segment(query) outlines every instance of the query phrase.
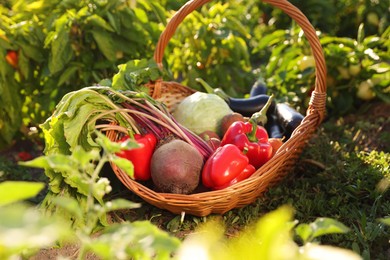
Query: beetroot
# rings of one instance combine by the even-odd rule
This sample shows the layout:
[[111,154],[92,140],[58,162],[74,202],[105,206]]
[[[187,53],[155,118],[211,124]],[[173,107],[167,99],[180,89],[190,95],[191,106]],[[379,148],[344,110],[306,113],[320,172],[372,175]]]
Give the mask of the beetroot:
[[176,139],[157,148],[154,153],[151,160],[151,178],[157,189],[161,192],[184,194],[188,194],[194,191],[199,184],[201,171],[203,166],[203,157],[196,148],[184,141]]

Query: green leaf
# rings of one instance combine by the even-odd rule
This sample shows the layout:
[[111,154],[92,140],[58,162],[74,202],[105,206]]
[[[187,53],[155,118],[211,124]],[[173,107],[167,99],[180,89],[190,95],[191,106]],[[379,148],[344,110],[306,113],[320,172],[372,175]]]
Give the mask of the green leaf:
[[346,233],[350,231],[350,229],[340,222],[334,219],[330,218],[317,218],[315,221],[309,224],[300,224],[296,229],[297,233],[302,239],[305,243],[309,242],[318,237],[329,234],[333,234]]
[[308,224],[299,224],[295,229],[296,234],[301,238],[304,243],[306,243],[311,237],[313,232],[311,226]]
[[30,62],[29,60],[23,51],[20,51],[19,54],[19,58],[18,63],[20,71],[23,76],[26,80],[29,80],[31,71],[31,67],[29,62]]
[[0,183],[0,206],[2,206],[19,201],[34,197],[45,187],[45,183],[36,182],[14,181],[7,181]]
[[141,207],[141,204],[133,202],[128,200],[122,199],[115,199],[105,203],[104,206],[105,211],[107,212],[124,209],[133,209]]
[[30,44],[23,41],[22,40],[19,44],[25,56],[28,57],[37,62],[42,62],[46,61],[46,59],[45,55],[42,50],[42,49],[39,48],[31,45]]
[[340,49],[341,49],[345,48],[341,45],[338,44],[341,44],[342,44],[351,48],[355,48],[357,42],[355,39],[344,37],[337,37],[331,36],[327,36],[322,38],[321,37],[320,41],[322,45],[326,45],[332,43],[337,43]]
[[123,158],[116,156],[112,159],[112,162],[124,171],[126,172],[126,174],[132,178],[134,178],[134,166],[132,162],[124,158]]
[[190,258],[193,253],[194,248],[201,248],[205,258],[214,259],[297,259],[298,251],[298,247],[293,241],[291,235],[291,227],[292,209],[288,206],[283,206],[276,210],[267,214],[261,218],[253,225],[246,227],[239,235],[235,235],[231,240],[224,239],[224,227],[218,219],[212,219],[203,224],[192,234],[185,239],[178,253],[178,259],[185,259]]
[[267,47],[278,43],[285,40],[285,38],[286,32],[283,30],[278,30],[274,32],[263,37],[256,48],[256,50],[261,49],[263,49]]
[[92,32],[93,38],[94,38],[99,48],[99,49],[107,59],[113,62],[116,61],[116,50],[114,49],[115,43],[114,44],[114,39],[111,34],[105,31],[99,30],[95,30],[93,31]]
[[89,23],[93,25],[97,26],[108,31],[113,32],[115,31],[112,26],[108,23],[101,17],[96,14],[94,14],[90,16],[84,21],[88,24]]
[[96,134],[98,137],[96,138],[96,142],[107,152],[111,154],[119,152],[122,150],[127,150],[136,148],[140,147],[139,145],[134,139],[130,138],[123,142],[113,142],[106,136],[100,132],[97,131]]
[[[11,143],[16,133],[20,129],[22,122],[22,114],[19,110],[22,106],[23,101],[23,97],[19,94],[20,86],[13,78],[6,76],[6,78],[4,79],[0,77],[0,149]],[[4,59],[0,59],[0,67],[5,64]],[[1,62],[4,61],[4,63]],[[0,72],[3,73],[3,71]]]
[[73,52],[70,43],[69,36],[69,32],[65,30],[60,30],[56,35],[54,40],[52,41],[51,46],[51,53],[49,57],[49,64],[48,62],[49,69],[52,74],[54,74],[62,70],[69,62],[72,58],[73,56]]
[[100,159],[100,155],[99,150],[95,149],[88,151],[88,152],[84,150],[81,146],[77,146],[73,151],[72,155],[74,159],[75,160],[79,163],[82,168],[84,168],[92,162],[94,161],[98,161]]
[[158,67],[154,60],[140,59],[142,60],[132,60],[126,63],[119,66],[119,71],[113,78],[112,87],[117,90],[125,90],[125,89],[137,91],[142,91],[142,85],[152,80],[152,81],[158,79],[162,73]]
[[61,75],[58,81],[58,86],[62,86],[65,83],[70,80],[73,75],[78,71],[79,67],[80,66],[72,65],[68,66],[65,70]]
[[385,217],[387,218],[380,218],[379,220],[380,222],[385,224],[389,226],[390,226],[390,217]]
[[52,202],[58,206],[64,209],[69,213],[79,219],[83,219],[83,212],[79,205],[79,203],[77,199],[69,197],[58,197],[60,196],[52,198]]
[[381,63],[377,63],[368,67],[369,69],[374,71],[375,73],[379,74],[386,73],[390,71],[390,67],[389,63],[385,62],[379,62]]
[[0,37],[0,47],[3,49],[12,49],[13,47],[8,39],[4,37]]
[[71,93],[67,98],[67,101],[62,104],[65,106],[58,110],[58,115],[63,124],[63,128],[66,141],[70,146],[71,150],[80,144],[86,151],[94,148],[99,148],[98,146],[92,138],[91,134],[95,132],[95,122],[90,122],[93,118],[101,109],[106,110],[110,109],[110,100],[97,92],[87,88]]
[[148,16],[144,10],[139,8],[135,8],[133,9],[135,13],[135,14],[139,20],[143,23],[147,23],[149,21]]
[[387,93],[383,93],[383,92],[380,88],[376,87],[375,87],[372,89],[378,97],[379,98],[385,102],[385,103],[390,104],[390,98],[388,94]]
[[166,13],[165,9],[161,6],[161,4],[156,1],[150,1],[150,6],[153,10],[154,13],[158,19],[160,23],[161,23],[165,26],[167,22],[166,22],[167,20]]
[[20,165],[38,168],[42,168],[45,169],[49,168],[54,169],[60,171],[70,171],[74,170],[74,167],[73,162],[68,156],[61,154],[52,154],[54,155],[42,156],[38,157],[30,161],[24,162],[19,162]]
[[19,165],[31,167],[40,168],[45,169],[50,167],[48,160],[45,156],[41,156],[39,157],[32,159],[34,160],[26,161],[21,161],[20,160]]
[[113,14],[109,12],[108,11],[107,16],[109,23],[115,31],[119,34],[121,34],[121,26],[120,19],[117,15],[113,15]]
[[84,174],[88,172],[80,173],[81,165],[79,165],[77,160],[76,160],[70,156],[61,154],[51,154],[51,155],[39,157],[31,161],[19,163],[22,165],[33,167],[49,169],[53,170],[55,174],[59,175],[60,173],[63,177],[63,180],[72,187],[77,189],[78,192],[84,195],[88,195],[89,190],[89,186],[86,179],[87,178]]

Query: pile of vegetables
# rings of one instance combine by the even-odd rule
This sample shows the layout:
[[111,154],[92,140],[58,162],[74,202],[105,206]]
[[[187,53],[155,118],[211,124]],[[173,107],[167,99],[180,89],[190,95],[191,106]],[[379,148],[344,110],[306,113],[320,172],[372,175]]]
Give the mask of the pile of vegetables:
[[197,81],[201,83],[208,93],[198,92],[184,99],[172,114],[180,124],[184,125],[207,141],[214,151],[206,160],[201,175],[201,183],[204,187],[214,190],[221,190],[249,177],[258,169],[272,158],[283,142],[289,138],[294,130],[299,125],[303,118],[301,114],[287,104],[283,103],[276,103],[272,96],[266,95],[267,89],[263,81],[257,81],[252,87],[249,98],[234,98],[230,97],[220,89],[211,87],[203,80],[198,77]]
[[[102,148],[95,140],[99,132],[108,136],[111,141],[120,144],[121,150],[112,155],[111,163],[120,168],[134,180],[158,192],[184,194],[223,189],[250,177],[258,169],[268,162],[299,123],[303,116],[287,105],[277,103],[272,95],[268,96],[266,86],[257,82],[253,84],[250,98],[231,98],[216,89],[211,93],[197,92],[183,99],[174,110],[170,110],[162,103],[149,96],[145,90],[144,85],[160,75],[156,66],[146,66],[150,61],[129,62],[112,80],[103,81],[101,85],[84,88],[66,94],[59,103],[51,117],[42,125],[46,144],[45,151],[46,155],[58,153],[70,154],[81,146],[84,150],[101,152]],[[76,178],[65,169],[62,171],[46,170],[46,174],[50,179],[50,187],[49,196],[59,194],[86,199],[87,195],[84,182]],[[199,79],[202,84],[208,84]]]

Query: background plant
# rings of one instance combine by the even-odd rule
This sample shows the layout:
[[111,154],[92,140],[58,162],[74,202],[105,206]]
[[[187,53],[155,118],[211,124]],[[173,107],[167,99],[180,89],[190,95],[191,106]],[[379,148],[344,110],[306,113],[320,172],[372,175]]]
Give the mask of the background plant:
[[[35,127],[50,115],[61,96],[70,91],[93,85],[105,78],[111,78],[118,70],[117,66],[133,59],[148,59],[152,57],[155,44],[167,20],[186,1],[129,1],[70,0],[66,1],[33,1],[7,0],[0,5],[1,24],[0,29],[0,116],[0,148],[10,144],[14,137],[26,138],[30,127]],[[257,0],[233,1],[223,3],[213,1],[190,15],[179,27],[178,32],[171,41],[165,54],[166,68],[171,71],[172,79],[197,89],[202,89],[193,79],[200,77],[208,81],[212,86],[221,87],[231,96],[244,96],[257,78],[262,77],[267,80],[272,92],[288,93],[287,100],[304,109],[313,83],[313,70],[300,71],[297,63],[305,56],[310,56],[310,51],[296,26],[286,14]],[[367,93],[375,92],[375,96],[383,99],[389,92],[384,86],[388,86],[388,31],[389,21],[386,1],[355,0],[332,1],[328,0],[320,3],[316,1],[291,1],[306,14],[311,22],[321,33],[328,62],[329,85],[344,89],[331,89],[329,104],[336,104],[332,111],[346,113],[361,103],[355,95],[362,88]],[[360,63],[362,67],[358,79],[354,77],[340,79],[341,74],[337,68],[341,65],[345,70]],[[17,63],[7,63],[7,53],[14,50],[18,56]],[[363,51],[370,49],[379,59]],[[350,104],[341,110],[339,104]],[[279,67],[274,67],[277,59]],[[283,30],[289,30],[284,35]]]
[[[59,100],[65,93],[91,85],[105,78],[110,77],[117,71],[117,65],[134,58],[152,56],[152,44],[156,42],[161,30],[160,26],[165,23],[167,14],[161,5],[155,1],[88,1],[7,1],[5,5],[0,5],[0,13],[2,22],[0,26],[0,67],[1,75],[0,88],[2,93],[0,112],[2,116],[0,146],[10,143],[15,134],[21,126],[35,126],[48,117]],[[16,51],[18,56],[17,66],[13,67],[6,62],[6,53],[11,50]]]

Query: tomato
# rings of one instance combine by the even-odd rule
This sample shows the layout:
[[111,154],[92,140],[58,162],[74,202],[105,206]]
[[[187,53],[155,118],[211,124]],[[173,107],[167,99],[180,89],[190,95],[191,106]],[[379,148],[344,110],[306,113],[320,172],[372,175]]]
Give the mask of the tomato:
[[18,55],[17,51],[12,50],[8,50],[6,55],[5,58],[8,64],[9,63],[12,67],[17,68],[18,66]]
[[356,92],[357,97],[363,100],[369,101],[375,97],[375,94],[373,90],[372,91],[373,83],[370,79],[360,83],[358,86],[357,93]]
[[315,60],[313,56],[303,56],[301,60],[298,61],[298,64],[300,71],[303,71],[308,68],[314,68],[315,66]]
[[124,57],[124,53],[121,51],[117,51],[115,55],[116,57],[116,59],[122,59]]
[[337,69],[341,78],[344,79],[350,79],[349,69],[341,66],[338,66]]
[[379,19],[378,15],[374,12],[369,12],[366,17],[367,22],[370,24],[375,25],[373,26],[378,26],[379,24]]
[[349,71],[348,71],[351,76],[356,76],[360,73],[361,69],[361,65],[359,64],[351,64],[349,67]]
[[201,70],[205,68],[205,66],[202,62],[198,61],[196,64],[196,67]]

